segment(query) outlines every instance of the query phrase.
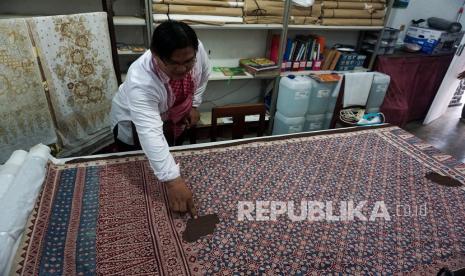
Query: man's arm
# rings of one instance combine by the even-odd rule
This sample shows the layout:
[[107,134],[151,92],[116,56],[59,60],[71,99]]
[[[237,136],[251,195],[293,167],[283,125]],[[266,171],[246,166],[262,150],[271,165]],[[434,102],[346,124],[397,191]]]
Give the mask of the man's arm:
[[180,177],[180,170],[173,157],[169,151],[169,147],[163,133],[163,122],[160,115],[158,107],[158,100],[155,95],[140,88],[135,87],[131,89],[131,94],[128,102],[132,120],[136,128],[142,148],[147,157],[156,176],[161,182],[165,182],[170,206],[173,211],[184,212],[189,211],[195,215],[192,193],[187,186],[183,178]]
[[180,170],[174,159],[169,151],[169,147],[163,133],[163,124],[158,107],[158,100],[154,94],[136,86],[137,87],[131,87],[128,103],[131,117],[131,119],[136,127],[140,142],[143,150],[149,160],[151,166],[159,180],[163,182],[175,179],[180,176]]

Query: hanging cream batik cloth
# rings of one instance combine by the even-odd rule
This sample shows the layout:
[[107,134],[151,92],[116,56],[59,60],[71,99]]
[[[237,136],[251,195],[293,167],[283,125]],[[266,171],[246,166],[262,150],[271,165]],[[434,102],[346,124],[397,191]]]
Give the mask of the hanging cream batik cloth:
[[38,48],[39,55],[50,90],[50,99],[52,108],[57,120],[56,131],[63,144],[63,149],[60,156],[87,154],[99,149],[109,144],[113,139],[110,129],[109,115],[112,98],[118,87],[113,65],[106,13],[99,12],[95,13],[29,18],[28,23],[32,31],[32,37]]
[[4,19],[0,21],[0,164],[6,161],[14,150],[28,148],[38,143],[49,144],[55,143],[57,139],[54,129],[50,112],[48,107],[42,79],[37,59],[34,53],[34,49],[30,39],[27,25],[25,19]]

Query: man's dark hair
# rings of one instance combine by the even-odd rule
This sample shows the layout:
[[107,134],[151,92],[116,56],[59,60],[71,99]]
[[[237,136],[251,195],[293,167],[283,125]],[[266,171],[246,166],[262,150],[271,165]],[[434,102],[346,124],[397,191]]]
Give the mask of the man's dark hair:
[[182,49],[188,47],[192,47],[196,52],[198,49],[198,39],[196,34],[194,30],[189,26],[185,23],[177,21],[169,20],[170,21],[165,21],[155,28],[152,37],[150,48],[150,50],[158,56],[163,60],[166,60],[170,58],[173,52],[177,49]]

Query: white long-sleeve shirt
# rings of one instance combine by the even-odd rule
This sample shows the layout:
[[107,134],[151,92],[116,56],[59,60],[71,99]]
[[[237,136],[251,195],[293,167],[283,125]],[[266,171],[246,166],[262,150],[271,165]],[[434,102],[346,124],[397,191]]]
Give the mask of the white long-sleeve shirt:
[[[135,125],[141,146],[149,161],[151,166],[154,171],[157,178],[163,182],[175,179],[180,176],[180,168],[175,162],[173,157],[169,151],[169,147],[163,133],[163,122],[162,118],[164,114],[170,107],[168,97],[170,96],[168,80],[170,79],[165,76],[158,77],[154,72],[152,57],[152,53],[148,50],[130,66],[125,82],[119,86],[119,90],[113,99],[110,117],[113,129],[118,124],[118,139],[130,145],[134,144],[132,135],[131,120]],[[193,69],[193,77],[195,88],[195,92],[193,100],[193,106],[196,107],[200,105],[202,101],[202,96],[205,90],[211,70],[210,62],[200,40],[196,57],[196,63]]]

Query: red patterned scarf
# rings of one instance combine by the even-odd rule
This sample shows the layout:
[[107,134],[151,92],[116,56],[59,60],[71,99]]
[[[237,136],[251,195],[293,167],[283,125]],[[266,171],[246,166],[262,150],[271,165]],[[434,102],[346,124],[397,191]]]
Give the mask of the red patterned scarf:
[[193,97],[195,90],[195,86],[191,70],[183,79],[177,80],[169,80],[164,72],[162,72],[158,65],[156,60],[152,58],[153,62],[154,72],[163,80],[168,80],[168,86],[165,82],[165,87],[167,90],[169,100],[170,99],[168,104],[169,108],[165,117],[166,130],[168,131],[168,136],[173,136],[176,140],[182,133],[186,126],[185,121],[191,110],[193,101]]

